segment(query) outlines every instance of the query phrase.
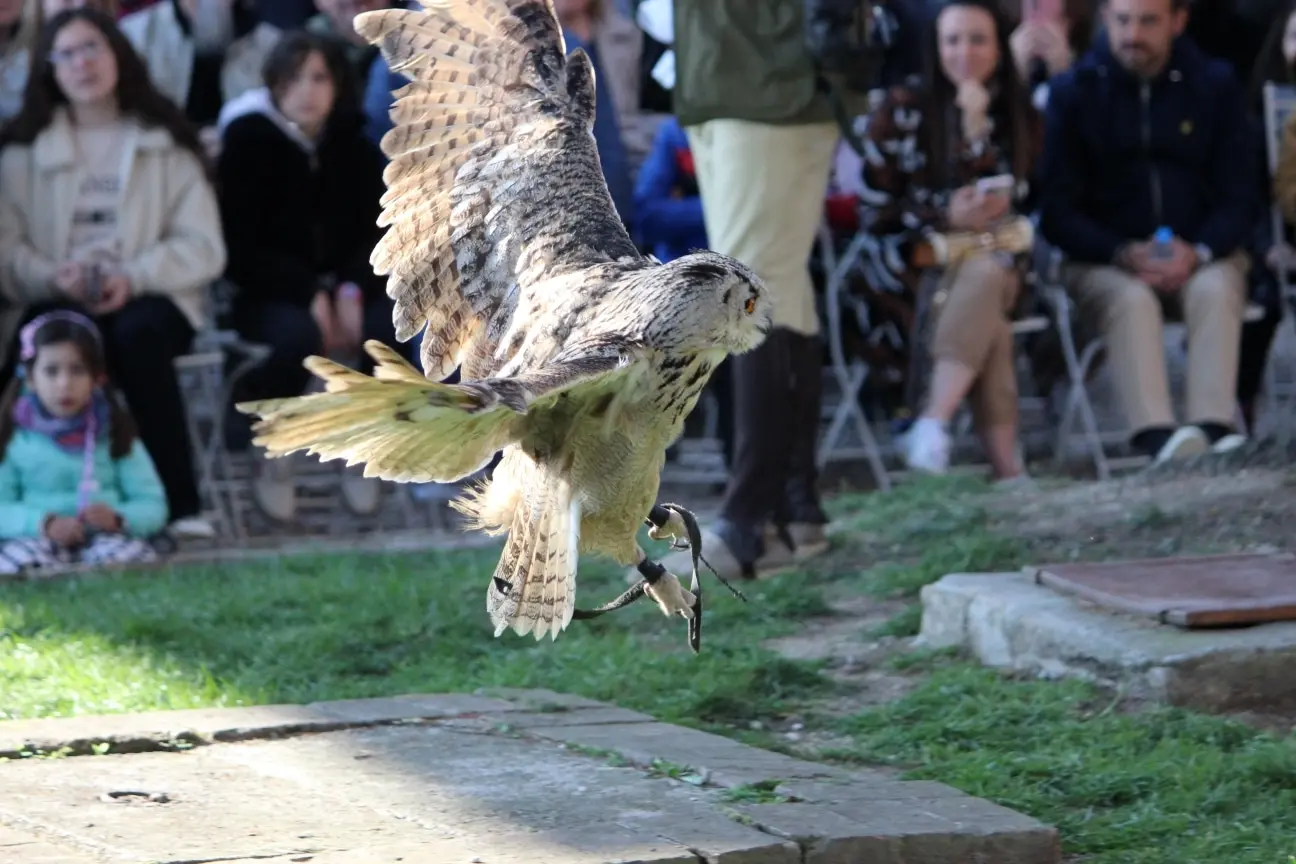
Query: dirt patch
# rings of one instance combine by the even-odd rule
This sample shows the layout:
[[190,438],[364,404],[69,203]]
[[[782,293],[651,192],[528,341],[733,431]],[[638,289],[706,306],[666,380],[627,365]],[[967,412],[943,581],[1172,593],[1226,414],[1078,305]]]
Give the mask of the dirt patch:
[[[1041,477],[1037,489],[993,492],[977,499],[992,532],[1024,543],[1030,560],[1039,564],[1079,560],[1115,560],[1187,555],[1274,551],[1289,548],[1292,524],[1296,521],[1296,472],[1286,458],[1275,458],[1271,451],[1226,471],[1219,459],[1166,469],[1139,472],[1106,482],[1075,482]],[[824,671],[841,685],[841,693],[815,707],[825,715],[838,716],[897,700],[912,690],[922,678],[922,668],[904,668],[896,658],[912,651],[912,638],[877,635],[877,629],[907,607],[905,600],[885,600],[830,590],[827,597],[835,615],[811,620],[799,633],[769,641],[767,646],[789,658],[824,661]],[[1267,729],[1291,729],[1296,718],[1285,714],[1251,714],[1236,718]],[[798,729],[789,740],[809,744]]]
[[1032,493],[997,494],[987,501],[993,531],[1022,539],[1045,560],[1105,559],[1110,560],[1210,553],[1266,551],[1286,547],[1296,509],[1296,485],[1292,471],[1276,468],[1254,468],[1223,476],[1134,476],[1102,483],[1046,485]]

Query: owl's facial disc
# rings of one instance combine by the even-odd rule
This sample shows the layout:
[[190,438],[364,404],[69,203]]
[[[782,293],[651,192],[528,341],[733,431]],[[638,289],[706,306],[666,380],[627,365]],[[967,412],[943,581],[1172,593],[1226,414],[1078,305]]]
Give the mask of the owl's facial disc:
[[732,353],[744,353],[753,349],[762,343],[773,327],[773,301],[763,284],[753,276],[737,279],[730,285],[727,299],[730,313],[726,343]]

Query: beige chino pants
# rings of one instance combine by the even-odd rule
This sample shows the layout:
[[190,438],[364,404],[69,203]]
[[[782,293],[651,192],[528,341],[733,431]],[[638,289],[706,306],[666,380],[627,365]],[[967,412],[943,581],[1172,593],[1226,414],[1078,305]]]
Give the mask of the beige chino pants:
[[808,336],[816,335],[821,329],[807,264],[823,215],[828,178],[840,132],[834,123],[776,125],[718,118],[686,129],[696,169],[710,249],[732,257],[752,268],[765,282],[774,302],[774,324]]
[[1233,425],[1236,406],[1235,392],[1242,324],[1246,305],[1249,258],[1242,252],[1200,268],[1177,294],[1160,295],[1129,272],[1115,267],[1073,264],[1066,267],[1062,278],[1077,300],[1081,313],[1098,321],[1118,394],[1132,430],[1176,426],[1167,376],[1163,331],[1165,316],[1183,319],[1187,329],[1187,423],[1214,423]]

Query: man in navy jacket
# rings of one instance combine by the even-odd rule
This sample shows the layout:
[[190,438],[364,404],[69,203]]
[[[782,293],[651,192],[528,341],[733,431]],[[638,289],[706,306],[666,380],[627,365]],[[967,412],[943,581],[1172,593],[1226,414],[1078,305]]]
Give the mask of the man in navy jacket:
[[[1133,445],[1158,461],[1238,446],[1244,439],[1234,431],[1234,391],[1249,262],[1243,249],[1259,206],[1254,148],[1242,90],[1227,64],[1207,57],[1182,33],[1188,16],[1186,0],[1106,0],[1103,12],[1107,33],[1079,63],[1050,84],[1044,153],[1039,172],[1042,234],[1069,259],[1063,275],[1084,313],[1098,318],[1115,382],[1133,433]],[[1168,384],[1162,330],[1163,314],[1182,316],[1188,329],[1187,424],[1176,426]],[[1162,226],[1173,235],[1166,244],[1153,241]]]

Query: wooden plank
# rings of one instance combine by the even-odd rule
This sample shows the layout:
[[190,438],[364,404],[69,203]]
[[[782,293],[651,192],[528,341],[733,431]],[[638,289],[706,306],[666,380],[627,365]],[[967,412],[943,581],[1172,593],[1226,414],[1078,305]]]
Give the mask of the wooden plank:
[[1090,563],[1070,563],[1038,566],[1033,572],[1036,583],[1085,599],[1102,607],[1186,628],[1236,626],[1296,619],[1296,556],[1285,554],[1243,554]]

